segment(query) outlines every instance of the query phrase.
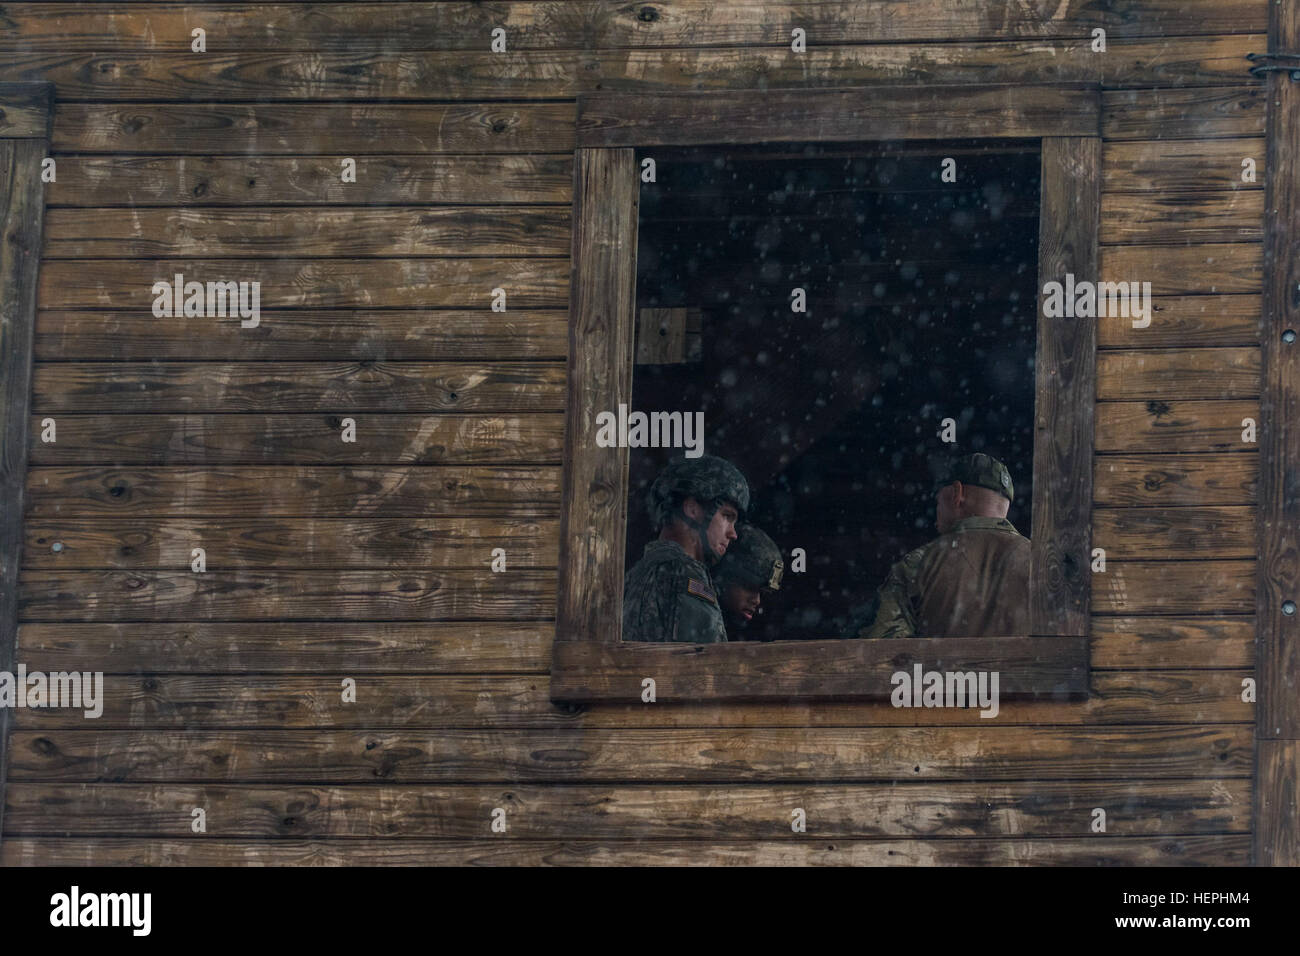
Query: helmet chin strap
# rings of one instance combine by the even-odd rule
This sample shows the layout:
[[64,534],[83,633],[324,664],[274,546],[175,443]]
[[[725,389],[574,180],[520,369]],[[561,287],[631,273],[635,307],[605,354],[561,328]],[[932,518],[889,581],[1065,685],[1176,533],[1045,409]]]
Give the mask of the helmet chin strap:
[[703,522],[698,522],[687,515],[684,509],[684,504],[678,508],[678,514],[686,524],[692,528],[696,533],[701,546],[703,557],[703,562],[707,567],[718,563],[719,557],[713,550],[708,542],[707,533],[708,528],[720,505],[715,501],[711,510],[707,511],[706,518]]

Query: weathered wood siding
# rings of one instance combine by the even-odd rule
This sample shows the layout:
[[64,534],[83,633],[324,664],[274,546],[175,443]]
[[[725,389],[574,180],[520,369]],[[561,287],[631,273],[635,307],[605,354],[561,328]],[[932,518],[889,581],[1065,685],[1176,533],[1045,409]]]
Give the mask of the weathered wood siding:
[[[31,669],[105,670],[109,698],[99,721],[52,709],[15,711],[0,858],[5,863],[705,862],[1162,864],[1250,862],[1255,711],[1240,695],[1254,664],[1256,451],[1240,441],[1241,419],[1259,415],[1265,97],[1244,55],[1266,49],[1266,0],[1134,0],[1120,4],[819,3],[585,2],[294,4],[11,3],[0,15],[0,80],[52,80],[57,90],[37,316],[17,657]],[[887,704],[606,706],[570,713],[547,700],[555,612],[573,194],[574,98],[579,91],[835,86],[896,82],[1060,82],[1104,84],[1101,277],[1152,281],[1158,310],[1149,329],[1100,321],[1092,524],[1109,569],[1092,579],[1092,697],[1085,703],[1006,703],[994,722],[970,712],[895,710]],[[153,317],[151,284],[179,271],[188,278],[262,281],[262,322]],[[506,28],[510,53],[488,53],[493,27]],[[57,419],[58,444],[39,442],[40,418]],[[807,29],[808,53],[789,51],[791,28]],[[340,703],[342,678],[357,678],[357,704]],[[509,571],[489,573],[492,548],[506,548]],[[341,158],[357,159],[357,183],[340,183]],[[207,834],[191,833],[191,808],[207,809]],[[206,548],[207,573],[189,571],[191,548]],[[507,289],[509,312],[490,311],[492,288]],[[1090,833],[1093,807],[1107,809],[1107,833]],[[358,442],[339,441],[342,418],[356,418]],[[806,809],[807,834],[791,833],[791,808]],[[207,53],[189,51],[194,27],[207,30]],[[495,807],[506,809],[508,832],[489,832]],[[1241,182],[1245,157],[1259,163],[1258,183]],[[1089,49],[1095,27],[1107,30],[1107,52]]]

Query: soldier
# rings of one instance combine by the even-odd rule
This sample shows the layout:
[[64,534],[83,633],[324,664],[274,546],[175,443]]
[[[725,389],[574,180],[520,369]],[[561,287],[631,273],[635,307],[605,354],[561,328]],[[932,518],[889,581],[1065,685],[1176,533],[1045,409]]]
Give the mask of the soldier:
[[1005,517],[1014,494],[1010,473],[1003,463],[985,454],[972,454],[956,460],[936,487],[938,537],[895,563],[878,592],[878,610],[873,624],[857,632],[862,638],[1010,636],[1028,635],[1030,544]]
[[742,632],[752,620],[761,602],[762,595],[778,591],[784,567],[780,551],[772,540],[756,526],[742,523],[736,526],[737,539],[732,543],[712,571],[712,576],[722,609],[730,640],[743,640]]
[[680,458],[669,463],[652,484],[647,495],[647,509],[659,539],[647,544],[643,556],[625,577],[622,635],[624,641],[714,643],[728,640],[722,615],[708,572],[736,537],[735,524],[749,505],[749,487],[744,477],[728,460],[707,455],[696,458]]

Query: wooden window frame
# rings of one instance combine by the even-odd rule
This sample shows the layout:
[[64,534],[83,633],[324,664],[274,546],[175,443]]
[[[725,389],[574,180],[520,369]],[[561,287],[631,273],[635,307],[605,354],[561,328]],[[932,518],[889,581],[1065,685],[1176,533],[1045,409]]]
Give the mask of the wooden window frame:
[[643,679],[654,678],[656,701],[883,700],[890,696],[892,673],[920,663],[929,671],[999,670],[1001,698],[1058,699],[1086,698],[1089,689],[1090,515],[1092,505],[1096,330],[1093,320],[1043,318],[1041,293],[1037,325],[1030,635],[980,638],[846,639],[708,644],[621,642],[621,623],[628,494],[629,449],[597,447],[595,415],[631,401],[639,190],[635,148],[803,142],[999,138],[1041,141],[1041,184],[1038,288],[1069,273],[1097,282],[1101,159],[1099,86],[1057,83],[1049,86],[879,86],[871,88],[581,94],[577,106],[567,400],[556,628],[551,674],[551,700],[570,703],[641,701]]

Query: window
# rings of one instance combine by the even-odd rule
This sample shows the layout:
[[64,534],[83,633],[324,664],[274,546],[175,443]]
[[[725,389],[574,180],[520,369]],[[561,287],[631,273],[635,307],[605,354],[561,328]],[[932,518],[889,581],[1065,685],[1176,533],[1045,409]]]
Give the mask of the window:
[[[1026,163],[1038,163],[1038,207],[1019,211],[1038,220],[1037,274],[1020,277],[1019,287],[1034,293],[1069,274],[1096,278],[1100,148],[1097,90],[1076,86],[1048,87],[894,87],[865,90],[784,90],[579,97],[568,403],[556,641],[552,669],[552,699],[571,702],[640,700],[645,677],[654,679],[656,700],[885,699],[892,689],[890,675],[915,663],[942,671],[999,670],[1004,697],[1067,697],[1087,694],[1088,561],[1095,332],[1091,322],[1031,316],[1035,377],[1031,424],[1021,431],[1033,472],[1016,476],[1031,527],[1017,526],[1032,539],[1030,634],[980,638],[873,640],[817,639],[823,620],[786,628],[772,641],[696,645],[620,642],[621,609],[631,496],[635,530],[639,497],[628,473],[633,449],[597,444],[597,414],[632,405],[637,322],[676,322],[669,359],[642,354],[636,381],[665,395],[682,390],[671,374],[655,376],[655,364],[687,364],[703,355],[697,323],[718,322],[716,303],[665,302],[682,290],[654,286],[654,262],[637,288],[642,158],[694,156],[761,164],[778,176],[781,157],[896,157],[940,149],[1023,176]],[[861,596],[872,594],[881,577],[858,569],[854,580]],[[829,356],[846,351],[842,335],[820,345]],[[856,392],[844,388],[845,415],[827,417],[842,428]],[[664,243],[641,234],[649,254]],[[759,345],[732,343],[758,359]],[[888,370],[868,363],[867,379]],[[678,307],[675,315],[645,310]],[[824,436],[803,435],[804,447]],[[738,434],[735,446],[754,444]],[[837,306],[822,300],[822,313]]]

